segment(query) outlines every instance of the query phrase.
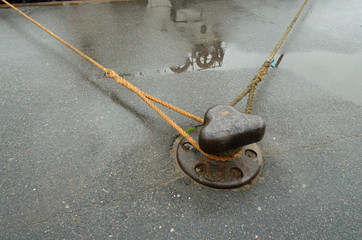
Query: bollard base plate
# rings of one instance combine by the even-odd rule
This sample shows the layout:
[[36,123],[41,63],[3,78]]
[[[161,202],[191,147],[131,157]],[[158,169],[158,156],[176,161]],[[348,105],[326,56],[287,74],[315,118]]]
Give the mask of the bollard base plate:
[[[237,188],[249,183],[257,176],[261,169],[263,164],[261,152],[259,146],[255,143],[242,147],[242,153],[236,158],[230,161],[223,162],[210,159],[205,156],[195,148],[184,138],[183,138],[178,145],[176,151],[177,160],[182,170],[189,176],[197,182],[212,188],[227,189]],[[193,132],[189,133],[191,137],[197,141],[200,129],[198,126]]]

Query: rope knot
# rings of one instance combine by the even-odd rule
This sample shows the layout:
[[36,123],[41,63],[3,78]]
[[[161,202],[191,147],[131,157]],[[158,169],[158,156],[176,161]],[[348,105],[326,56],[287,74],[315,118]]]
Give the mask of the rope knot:
[[253,82],[254,85],[256,85],[263,80],[265,80],[265,73],[261,72],[258,72],[255,77],[255,78]]
[[108,69],[104,75],[107,77],[112,78],[116,77],[116,74],[113,70],[109,69]]
[[270,67],[275,68],[275,65],[271,64],[275,61],[274,59],[270,60],[268,59],[270,58],[267,58],[265,63],[267,66],[268,67],[272,66]]

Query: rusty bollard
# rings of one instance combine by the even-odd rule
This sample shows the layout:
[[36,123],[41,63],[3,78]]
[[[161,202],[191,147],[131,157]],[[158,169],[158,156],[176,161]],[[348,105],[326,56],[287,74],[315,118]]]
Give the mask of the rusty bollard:
[[204,121],[204,125],[196,127],[194,131],[190,133],[190,136],[199,142],[200,148],[205,152],[213,155],[222,156],[232,156],[241,151],[240,155],[232,160],[228,161],[218,161],[208,158],[202,154],[185,139],[180,140],[177,150],[177,159],[180,166],[186,174],[196,181],[209,187],[225,189],[236,188],[251,182],[257,175],[260,171],[262,166],[262,157],[261,152],[256,142],[263,138],[265,131],[265,123],[261,117],[254,115],[245,114],[228,105],[218,105],[209,109],[205,114]]

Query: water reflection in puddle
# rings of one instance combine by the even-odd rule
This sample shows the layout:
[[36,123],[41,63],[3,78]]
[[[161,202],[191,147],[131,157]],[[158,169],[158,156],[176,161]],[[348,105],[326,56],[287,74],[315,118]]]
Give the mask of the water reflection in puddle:
[[[158,69],[128,73],[120,73],[124,76],[142,76],[152,74],[178,74],[193,71],[224,71],[251,68],[258,69],[262,64],[269,53],[267,52],[248,52],[235,43],[227,42],[225,26],[220,24],[220,20],[215,12],[219,8],[215,7],[203,8],[199,3],[204,1],[188,0],[149,0],[147,4],[147,8],[162,8],[162,11],[169,11],[169,15],[165,14],[164,18],[165,27],[161,28],[161,32],[164,30],[167,34],[171,34],[171,29],[179,34],[181,40],[189,43],[190,49],[188,52],[184,52],[185,59],[177,64],[170,64],[169,68]],[[362,53],[349,54],[341,54],[324,52],[290,53],[286,52],[285,57],[281,63],[279,68],[290,70],[300,75],[306,76],[312,83],[342,98],[353,102],[357,104],[362,104],[362,81],[360,81],[361,71],[359,65],[362,59]],[[275,61],[280,57],[277,54]]]
[[[181,61],[174,62],[167,68],[161,67],[161,69],[151,69],[148,67],[146,71],[119,73],[124,76],[141,76],[153,74],[178,74],[189,71],[194,71],[230,69],[237,69],[247,67],[255,67],[254,63],[260,65],[265,59],[265,54],[247,54],[247,56],[233,44],[224,41],[225,29],[220,20],[220,6],[222,6],[222,1],[217,1],[207,4],[202,1],[196,0],[147,0],[147,7],[152,13],[159,12],[163,12],[162,22],[159,18],[160,30],[163,34],[173,35],[177,31],[178,38],[187,43],[189,47],[189,51],[186,50],[183,54],[180,51],[174,52],[175,58],[179,57]],[[167,18],[164,11],[169,11],[169,15]],[[185,56],[184,61],[180,56]],[[224,58],[227,53],[227,59]]]
[[189,55],[186,59],[184,64],[180,66],[170,66],[169,68],[145,72],[125,73],[120,73],[123,77],[132,76],[136,77],[141,76],[156,74],[177,74],[189,71],[200,71],[207,70],[211,71],[224,70],[230,70],[260,67],[265,60],[266,54],[258,53],[249,53],[243,52],[232,45],[225,43],[221,44],[226,47],[213,50],[207,49],[200,51],[189,53]]

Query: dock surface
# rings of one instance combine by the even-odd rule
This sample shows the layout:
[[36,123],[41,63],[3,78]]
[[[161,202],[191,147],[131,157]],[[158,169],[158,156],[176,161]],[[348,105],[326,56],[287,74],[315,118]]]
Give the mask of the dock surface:
[[[265,82],[260,83],[255,97],[253,113],[263,117],[267,125],[265,137],[259,144],[263,150],[264,165],[259,177],[248,186],[235,190],[223,191],[205,187],[193,181],[180,170],[172,150],[177,133],[136,95],[112,80],[104,77],[103,73],[11,9],[0,8],[0,239],[309,239],[361,239],[361,233],[362,99],[362,2],[358,0],[341,1],[337,0],[317,1],[311,0],[275,58],[285,54],[277,69],[270,69]],[[303,1],[200,1],[158,1],[152,0],[89,4],[21,7],[24,12],[106,67],[110,68],[147,93],[202,117],[207,109],[217,104],[228,104],[246,87],[281,37]],[[172,71],[172,67],[184,66],[186,58],[193,60],[204,49],[223,51],[224,57],[207,68],[200,68],[195,62],[179,73]],[[161,108],[185,130],[198,124],[191,120],[163,108]],[[244,102],[235,106],[244,112]]]

